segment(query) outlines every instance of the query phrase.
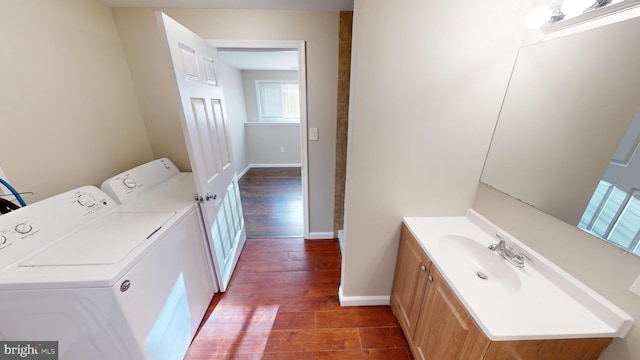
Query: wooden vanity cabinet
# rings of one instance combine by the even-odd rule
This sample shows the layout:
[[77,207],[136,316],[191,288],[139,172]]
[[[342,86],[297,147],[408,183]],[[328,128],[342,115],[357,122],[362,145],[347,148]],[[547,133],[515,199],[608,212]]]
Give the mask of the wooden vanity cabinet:
[[489,342],[458,300],[408,229],[403,223],[393,286],[390,301],[392,310],[399,321],[416,359],[482,359]]
[[482,359],[491,341],[484,334],[450,288],[437,270],[433,265],[428,278],[428,285],[416,327],[416,331],[413,340],[415,349],[414,354],[417,359],[463,359],[467,360]]
[[403,330],[415,358],[426,360],[471,360],[475,359],[496,360],[572,360],[596,360],[613,339],[609,338],[497,341],[491,341],[480,328],[454,293],[410,232],[403,223],[390,303],[391,307]]
[[428,275],[431,267],[431,261],[403,223],[401,233],[401,237],[392,290],[390,300],[390,304],[396,317],[399,321],[409,342],[413,336],[416,329],[416,325],[424,297],[427,284]]

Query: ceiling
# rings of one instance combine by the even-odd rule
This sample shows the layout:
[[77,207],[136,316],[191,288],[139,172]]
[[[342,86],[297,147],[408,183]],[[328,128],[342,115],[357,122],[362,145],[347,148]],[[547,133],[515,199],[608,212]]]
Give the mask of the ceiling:
[[354,0],[96,0],[99,2],[111,7],[162,7],[185,8],[212,8],[235,9],[269,9],[292,10],[308,10],[331,11],[353,11]]
[[[354,0],[97,0],[98,2],[111,7],[144,7],[197,8],[246,9],[302,10],[313,11],[353,11]],[[242,70],[298,70],[298,56],[297,51],[269,51],[225,50],[219,52],[220,59],[230,65]]]
[[229,50],[219,49],[218,54],[220,60],[241,70],[298,70],[298,50],[281,50],[281,51],[253,49],[247,50]]

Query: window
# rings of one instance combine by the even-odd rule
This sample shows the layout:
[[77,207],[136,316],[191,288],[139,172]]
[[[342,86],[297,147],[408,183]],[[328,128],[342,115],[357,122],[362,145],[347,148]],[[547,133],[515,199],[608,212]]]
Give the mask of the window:
[[259,122],[300,122],[299,94],[298,82],[281,81],[256,81],[256,90]]
[[616,185],[603,180],[601,180],[592,197],[580,221],[578,227],[610,242],[627,251],[640,255],[640,203],[640,192],[634,188],[628,193],[616,187]]

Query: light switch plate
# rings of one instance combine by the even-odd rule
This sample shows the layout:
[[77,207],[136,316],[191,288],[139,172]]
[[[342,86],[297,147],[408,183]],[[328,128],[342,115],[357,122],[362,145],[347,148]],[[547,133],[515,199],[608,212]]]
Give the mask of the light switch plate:
[[309,140],[312,141],[318,141],[318,128],[309,128]]
[[640,276],[638,276],[630,288],[630,291],[639,296],[640,296]]

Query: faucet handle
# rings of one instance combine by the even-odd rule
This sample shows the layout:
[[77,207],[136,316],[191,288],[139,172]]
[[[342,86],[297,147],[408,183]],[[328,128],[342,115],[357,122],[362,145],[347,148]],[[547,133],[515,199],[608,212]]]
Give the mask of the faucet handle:
[[491,251],[495,251],[499,249],[504,249],[506,244],[503,238],[497,232],[493,234],[498,238],[499,242],[494,244],[489,245],[488,247]]
[[534,262],[530,257],[523,253],[519,253],[515,255],[514,258],[516,258],[520,260],[524,263],[524,259],[525,259],[532,263]]
[[499,242],[498,245],[501,247],[505,247],[506,245],[506,244],[503,237],[498,233],[497,232],[493,234],[498,238]]

